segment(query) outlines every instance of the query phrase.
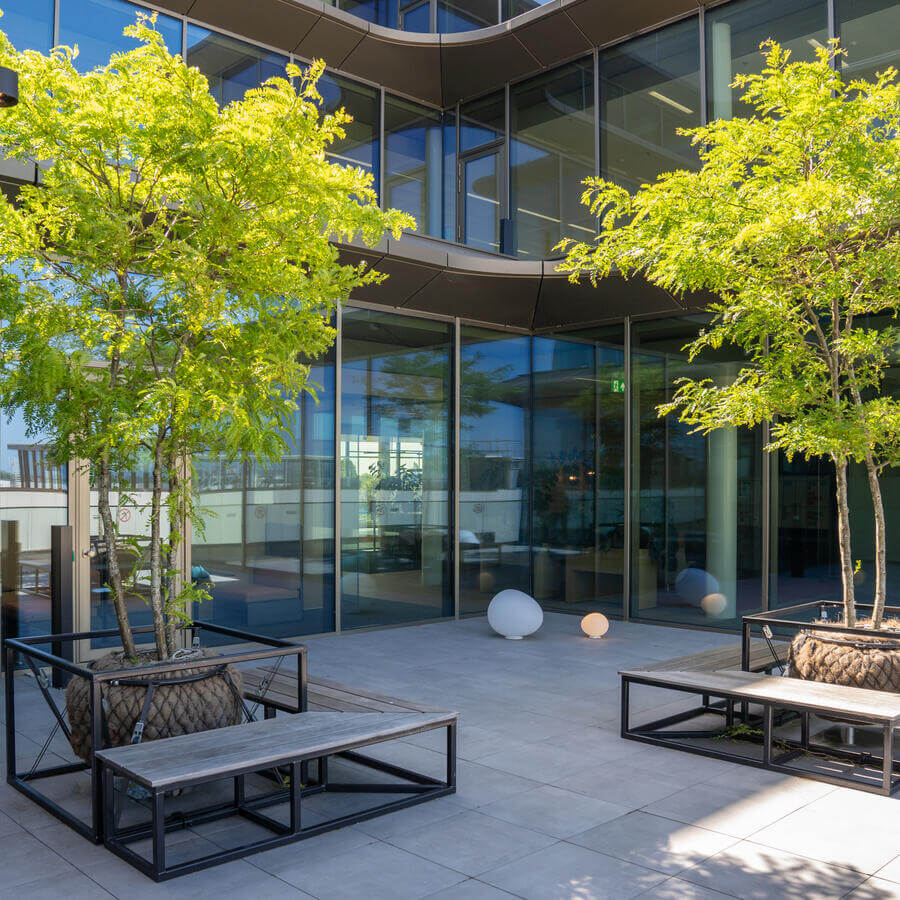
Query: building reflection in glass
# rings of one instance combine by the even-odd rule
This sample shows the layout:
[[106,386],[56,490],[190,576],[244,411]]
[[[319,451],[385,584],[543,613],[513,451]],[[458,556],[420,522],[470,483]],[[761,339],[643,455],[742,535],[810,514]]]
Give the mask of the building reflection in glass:
[[342,409],[340,446],[341,462],[341,625],[344,629],[403,622],[452,615],[450,531],[450,462],[452,326],[445,323],[361,309],[346,309],[343,319]]
[[510,587],[530,592],[529,463],[530,337],[463,326],[461,335],[460,426],[460,488],[459,601],[461,614],[483,612],[494,594]]

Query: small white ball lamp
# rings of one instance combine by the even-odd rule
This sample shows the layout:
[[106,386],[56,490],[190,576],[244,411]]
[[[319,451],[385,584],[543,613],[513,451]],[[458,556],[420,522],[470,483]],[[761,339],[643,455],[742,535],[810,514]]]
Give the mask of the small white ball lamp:
[[487,614],[488,622],[493,630],[509,640],[519,640],[537,631],[543,623],[543,610],[533,598],[521,591],[514,589],[506,589],[495,595],[488,607]]
[[593,639],[600,639],[609,631],[609,620],[603,613],[595,612],[587,615],[582,619],[581,624],[582,630],[587,637]]
[[701,607],[707,616],[714,617],[721,617],[727,608],[727,598],[723,593],[715,592],[706,595],[701,600]]

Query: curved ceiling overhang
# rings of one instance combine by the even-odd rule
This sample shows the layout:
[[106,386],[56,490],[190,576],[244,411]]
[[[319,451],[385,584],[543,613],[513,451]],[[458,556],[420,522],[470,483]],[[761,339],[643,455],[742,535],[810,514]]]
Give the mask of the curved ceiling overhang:
[[316,0],[153,0],[154,5],[264,44],[307,58],[323,58],[330,67],[381,85],[387,89],[435,106],[446,107],[590,52],[593,47],[606,45],[697,10],[704,0],[553,0],[541,7],[500,24],[467,32],[448,34],[414,34],[375,25]]
[[369,286],[354,294],[352,298],[395,308],[449,316],[532,331],[550,330],[622,319],[626,316],[674,315],[704,309],[712,297],[702,293],[679,298],[638,278],[628,280],[614,275],[604,279],[595,287],[586,281],[572,285],[564,274],[556,272],[557,260],[530,261],[500,257],[409,233],[398,240],[389,237],[372,249],[355,244],[341,246],[341,258],[348,263],[363,262],[388,276],[382,284]]

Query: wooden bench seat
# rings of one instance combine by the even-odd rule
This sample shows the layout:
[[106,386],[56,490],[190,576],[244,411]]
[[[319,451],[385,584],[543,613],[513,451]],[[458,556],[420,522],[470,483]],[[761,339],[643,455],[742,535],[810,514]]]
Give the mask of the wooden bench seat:
[[[659,670],[641,668],[622,671],[622,737],[803,776],[889,795],[900,789],[900,783],[894,776],[894,731],[900,724],[900,694],[783,677],[762,672],[693,670],[689,669]],[[726,725],[734,724],[736,703],[746,714],[752,706],[762,709],[762,759],[756,759],[709,745],[716,734],[708,730],[674,730],[675,726],[715,713],[725,712]],[[882,730],[883,752],[881,756],[813,744],[810,739],[810,719],[812,715],[849,724],[870,726]],[[639,726],[632,726],[630,719],[630,691],[635,684],[694,694],[704,698],[699,707],[673,714]],[[823,754],[857,763],[846,776],[787,764],[812,753]],[[795,740],[775,735],[775,711],[800,717],[800,740]],[[775,756],[775,741],[790,748],[786,753]],[[723,705],[710,704],[710,698],[721,698]],[[880,767],[874,774],[866,770],[876,764]]]
[[[456,712],[422,712],[407,710],[360,712],[309,711],[209,731],[99,751],[96,756],[103,775],[104,839],[108,848],[158,882],[170,878],[327,831],[455,791]],[[188,824],[238,815],[266,828],[273,834],[243,846],[174,865],[166,865],[165,832]],[[423,732],[447,728],[446,776],[441,779],[407,770],[355,753],[359,749]],[[387,794],[401,797],[370,808],[304,827],[301,821],[302,797],[328,791],[363,794]],[[167,822],[165,812],[165,792],[228,779],[234,782],[234,803],[203,809]],[[140,784],[152,797],[152,821],[145,826],[117,829],[115,776]],[[392,776],[386,783],[336,782],[328,776],[328,760],[334,756]],[[245,797],[245,777],[272,770],[290,771],[289,786],[249,801]],[[260,812],[262,807],[288,803],[289,821],[287,825]],[[138,854],[128,845],[147,837],[152,838],[152,859]],[[307,767],[312,760],[318,761],[318,780],[310,783]]]
[[[738,643],[652,663],[633,669],[632,671],[654,672],[665,671],[697,671],[712,672],[724,670],[741,670],[742,660],[741,642]],[[749,671],[764,671],[776,666],[776,661],[765,639],[751,639]],[[772,642],[780,663],[786,662],[790,645],[785,642]]]

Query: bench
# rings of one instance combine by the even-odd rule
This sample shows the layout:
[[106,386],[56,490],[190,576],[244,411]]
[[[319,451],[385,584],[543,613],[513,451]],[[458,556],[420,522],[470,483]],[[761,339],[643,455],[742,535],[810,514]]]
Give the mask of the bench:
[[[425,713],[399,710],[390,712],[329,712],[311,711],[203,732],[99,751],[96,756],[103,778],[104,843],[113,852],[158,882],[302,839],[454,792],[456,780],[456,712]],[[248,843],[175,864],[166,862],[166,833],[229,816],[240,816],[272,833]],[[446,775],[441,779],[400,769],[359,754],[358,749],[432,730],[447,728]],[[303,799],[322,792],[394,795],[397,799],[304,826],[302,819]],[[233,781],[234,800],[166,817],[166,793],[223,780]],[[151,822],[119,828],[115,776],[142,787],[150,797]],[[337,756],[392,775],[392,780],[379,783],[339,782],[329,777],[328,759]],[[248,799],[244,780],[251,774],[284,769],[290,772],[288,786]],[[305,784],[303,772],[311,761],[319,761],[317,782]],[[279,804],[288,815],[286,824],[260,811]],[[149,838],[152,849],[149,857],[134,850],[130,845]]]
[[[621,671],[622,685],[621,737],[842,785],[891,796],[900,786],[900,781],[894,777],[894,731],[900,724],[900,694],[782,677],[758,672],[741,671],[659,670],[634,669]],[[710,696],[722,699],[726,706],[726,725],[734,724],[734,705],[759,707],[762,712],[762,756],[755,758],[707,745],[716,733],[708,730],[674,731],[673,726],[715,711],[706,704]],[[814,744],[810,739],[810,718],[812,714],[850,724],[876,727],[882,731],[883,752],[881,756]],[[635,727],[630,722],[631,688],[636,684],[699,695],[704,698],[704,705]],[[809,764],[811,754],[821,754],[853,763],[847,775],[837,775],[833,764],[821,771],[787,764],[802,759]],[[789,712],[800,719],[799,739],[776,735],[776,711]],[[776,743],[787,750],[776,756]]]
[[[632,671],[714,671],[742,669],[742,643],[733,644],[653,663],[630,670]],[[786,642],[773,642],[771,649],[765,640],[757,638],[750,641],[747,671],[766,671],[787,660],[790,644]],[[778,657],[777,663],[774,655]]]

